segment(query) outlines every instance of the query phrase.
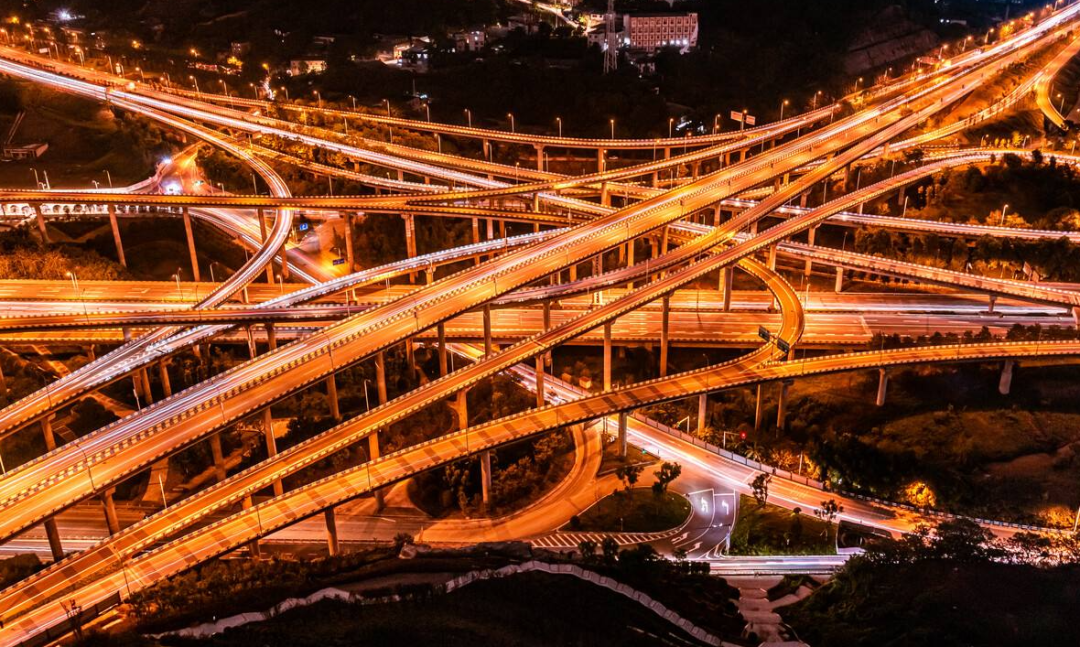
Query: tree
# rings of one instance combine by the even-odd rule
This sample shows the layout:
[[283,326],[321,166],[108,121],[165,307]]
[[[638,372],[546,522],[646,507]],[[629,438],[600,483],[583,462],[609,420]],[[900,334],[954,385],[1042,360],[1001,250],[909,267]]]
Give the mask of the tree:
[[597,551],[597,543],[587,539],[580,542],[578,547],[584,561],[591,561],[595,559]]
[[752,493],[759,506],[762,507],[766,504],[769,492],[769,485],[771,481],[771,475],[764,473],[760,473],[755,477],[751,483]]
[[602,554],[602,558],[605,564],[611,565],[615,564],[619,553],[619,548],[617,543],[612,537],[608,536],[603,539],[600,546]]
[[653,493],[658,496],[662,495],[666,492],[668,485],[681,475],[681,465],[677,463],[664,462],[659,471],[653,472],[656,477],[656,481],[652,486]]
[[825,532],[827,534],[836,517],[845,510],[842,505],[837,503],[835,499],[830,499],[822,502],[820,506],[815,512],[815,516],[824,521],[827,525]]
[[643,470],[643,466],[633,465],[625,465],[618,468],[615,472],[618,478],[624,482],[626,491],[633,488]]

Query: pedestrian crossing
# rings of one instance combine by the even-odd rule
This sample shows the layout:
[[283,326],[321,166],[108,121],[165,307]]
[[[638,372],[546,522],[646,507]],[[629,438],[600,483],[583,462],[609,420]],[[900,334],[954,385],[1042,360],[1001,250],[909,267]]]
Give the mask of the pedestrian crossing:
[[587,532],[557,532],[535,538],[529,541],[535,547],[557,549],[576,549],[584,541],[592,541],[598,546],[607,538],[613,539],[620,547],[627,546],[655,541],[669,537],[672,532],[656,533],[609,533]]

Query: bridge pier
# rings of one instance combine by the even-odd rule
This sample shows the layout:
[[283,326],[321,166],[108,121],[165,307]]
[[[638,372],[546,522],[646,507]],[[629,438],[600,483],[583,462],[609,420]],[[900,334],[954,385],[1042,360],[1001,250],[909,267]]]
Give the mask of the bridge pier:
[[[34,204],[33,209],[35,213],[35,219],[41,239],[44,244],[49,244],[51,241],[47,232],[46,222],[40,204]],[[111,213],[113,208],[114,207],[109,207]]]
[[166,360],[164,358],[158,361],[159,378],[162,385],[163,395],[166,398],[170,397],[172,393],[170,377],[168,372]]
[[482,496],[482,502],[486,505],[490,503],[491,497],[492,478],[491,467],[491,450],[484,450],[480,455],[481,478]]
[[789,389],[793,381],[789,380],[781,380],[778,401],[777,425],[777,431],[784,430],[786,421],[786,410],[789,393]]
[[276,330],[273,322],[266,322],[264,325],[268,343],[269,350],[273,351],[277,349]]
[[448,361],[446,339],[445,324],[441,322],[437,325],[438,347],[439,374],[441,378],[448,373]]
[[189,254],[193,278],[195,282],[200,282],[201,278],[196,248],[193,233],[193,228],[189,208],[185,206],[182,209],[182,215]]
[[760,382],[756,388],[756,397],[755,416],[754,431],[756,432],[760,431],[763,421],[763,386]]
[[[44,520],[43,525],[46,532],[47,538],[54,561],[59,561],[63,559],[64,553],[58,528],[54,516]],[[55,437],[53,433],[51,422],[51,414],[47,414],[41,421],[41,426],[47,451],[51,451],[56,449]]]
[[1001,395],[1009,395],[1010,393],[1014,368],[1016,364],[1016,360],[1008,359],[1004,363],[999,382],[999,386],[998,390]]
[[[261,554],[260,541],[256,538],[247,544],[253,560],[257,561],[261,560]],[[253,505],[251,495],[244,497],[242,504],[242,509],[245,510],[250,509]]]
[[484,349],[485,357],[490,357],[495,349],[492,338],[491,309],[490,304],[485,304],[482,309],[483,317]]
[[836,275],[834,289],[835,293],[841,293],[843,288],[844,274],[844,269],[841,267],[836,267]]
[[545,379],[544,358],[543,353],[535,357],[535,369],[536,403],[537,409],[546,405]]
[[336,380],[336,376],[331,374],[326,381],[329,406],[331,415],[335,422],[340,422],[342,418],[340,410]]
[[609,184],[606,182],[602,182],[601,185],[600,201],[602,206],[609,207],[611,206],[611,198]]
[[537,164],[537,170],[544,173],[544,146],[540,144],[535,145]]
[[885,368],[878,369],[879,379],[876,399],[875,403],[879,408],[885,404],[888,379],[888,375]]
[[344,213],[345,223],[346,258],[350,273],[354,272],[356,268],[355,263],[354,236],[354,229],[355,225],[354,218],[354,213],[348,211]]
[[[273,429],[271,408],[269,406],[263,409],[263,428],[268,457],[276,456],[277,452],[276,440]],[[283,492],[283,485],[281,479],[276,479],[273,483],[273,488],[274,496],[280,496]]]
[[324,516],[327,532],[327,540],[328,556],[333,557],[339,555],[339,543],[335,509],[331,507],[324,510]]
[[[808,233],[808,245],[813,246],[815,245],[817,226],[809,228]],[[807,257],[805,261],[804,275],[808,277],[812,275],[813,262],[811,258]]]
[[110,535],[116,535],[120,530],[119,523],[114,501],[114,496],[115,488],[110,488],[101,494],[100,499],[102,503],[108,531]]
[[610,391],[612,387],[612,322],[609,321],[603,325],[603,357],[604,364],[603,368],[604,386],[604,391]]
[[249,358],[254,359],[257,355],[257,349],[253,332],[253,328],[250,324],[246,324],[244,327],[249,354]]
[[146,405],[153,404],[153,397],[149,375],[145,366],[139,369],[138,378],[137,378],[141,386],[142,395]]
[[[268,237],[265,212],[264,208],[257,208],[257,217],[259,222],[261,238],[261,241],[265,244]],[[268,263],[265,269],[267,283],[272,285],[275,281],[273,267],[273,263]]]
[[662,297],[662,321],[661,338],[660,361],[660,377],[666,377],[668,369],[669,341],[669,330],[670,298],[669,294]]
[[387,402],[387,391],[385,365],[385,353],[381,349],[376,355],[375,359],[377,388],[379,404],[382,405]]
[[623,458],[627,456],[628,445],[627,438],[628,413],[624,411],[618,414],[618,448],[619,456]]
[[606,166],[606,149],[602,148],[598,148],[597,153],[597,169],[598,173],[604,173]]
[[221,432],[212,434],[209,439],[212,457],[215,469],[215,475],[218,482],[224,481],[227,477],[221,441]]
[[697,429],[700,435],[703,433],[706,426],[707,410],[707,393],[701,393],[698,398]]
[[117,218],[115,205],[110,204],[107,208],[112,232],[119,262],[123,267],[127,267],[122,241]]
[[777,248],[776,244],[769,246],[767,262],[768,268],[772,271],[776,271]]
[[729,312],[731,308],[734,267],[723,267],[720,271],[720,277],[721,289],[723,297],[723,312]]
[[997,299],[997,295],[990,293],[988,301],[988,307],[987,314],[993,314],[995,307]]
[[[413,214],[402,214],[405,226],[406,246],[407,258],[411,259],[416,257],[415,226],[415,220]],[[409,275],[410,284],[415,283],[416,273],[410,270]]]

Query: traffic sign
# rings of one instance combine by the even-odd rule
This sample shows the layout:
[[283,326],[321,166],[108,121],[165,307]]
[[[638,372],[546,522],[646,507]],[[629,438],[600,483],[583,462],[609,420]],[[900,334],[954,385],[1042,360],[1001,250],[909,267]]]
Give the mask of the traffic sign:
[[758,332],[759,337],[760,337],[767,342],[771,340],[771,334],[768,329],[763,326],[759,325]]
[[752,126],[756,124],[756,117],[752,115],[741,112],[735,111],[730,111],[730,118],[737,122],[744,122],[744,118],[746,124]]
[[309,223],[303,222],[304,223],[299,223],[298,228],[299,231],[305,231],[309,229]]
[[345,263],[346,263],[346,259],[342,258],[335,258],[337,259],[333,259],[332,264],[335,266],[341,265]]
[[778,349],[786,353],[790,352],[791,348],[789,343],[781,338],[778,337],[776,341]]

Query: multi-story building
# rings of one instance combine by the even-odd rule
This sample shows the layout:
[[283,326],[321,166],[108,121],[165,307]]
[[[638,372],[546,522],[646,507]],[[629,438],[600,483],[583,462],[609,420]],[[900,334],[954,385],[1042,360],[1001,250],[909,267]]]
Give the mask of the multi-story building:
[[667,47],[674,47],[684,52],[696,47],[698,39],[698,14],[693,12],[681,12],[677,13],[631,13],[623,15],[623,26],[622,41],[630,50],[654,52]]

